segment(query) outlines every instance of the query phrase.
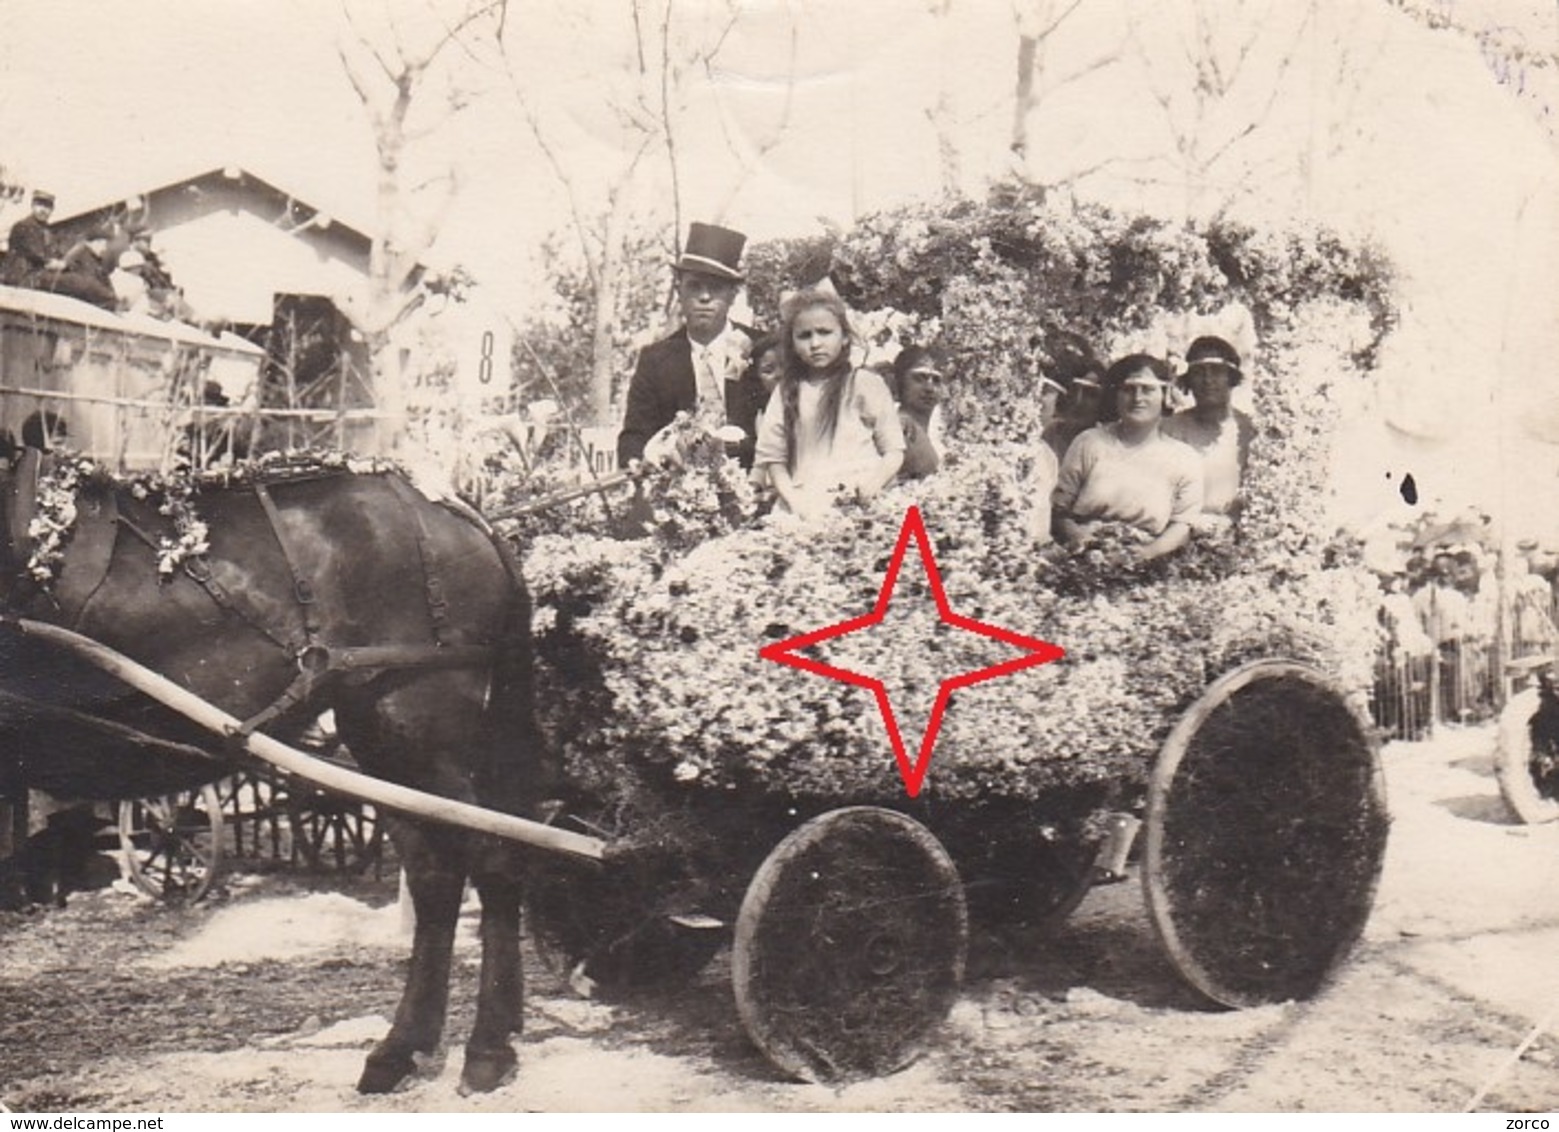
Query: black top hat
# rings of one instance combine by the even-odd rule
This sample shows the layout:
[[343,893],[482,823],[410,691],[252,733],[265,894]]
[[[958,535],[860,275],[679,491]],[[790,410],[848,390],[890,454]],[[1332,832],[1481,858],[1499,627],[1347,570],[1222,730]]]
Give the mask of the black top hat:
[[690,225],[687,243],[674,268],[680,272],[691,272],[739,282],[745,279],[738,266],[746,240],[744,233],[713,225],[694,222]]
[[53,193],[43,190],[35,190],[32,194],[32,203],[35,205],[42,205],[53,208],[55,204],[55,198]]

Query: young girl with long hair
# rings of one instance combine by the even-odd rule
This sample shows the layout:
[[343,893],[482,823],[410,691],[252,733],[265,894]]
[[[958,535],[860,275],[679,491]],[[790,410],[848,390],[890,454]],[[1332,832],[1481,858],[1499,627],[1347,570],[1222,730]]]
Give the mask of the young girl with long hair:
[[839,492],[853,492],[862,497],[872,497],[894,478],[904,458],[905,440],[894,400],[883,378],[872,370],[852,368],[850,352],[851,335],[844,303],[830,291],[812,288],[794,295],[782,305],[781,353],[784,365],[779,384],[771,396],[759,428],[754,466],[766,470],[779,497],[778,508],[811,518],[825,510]]

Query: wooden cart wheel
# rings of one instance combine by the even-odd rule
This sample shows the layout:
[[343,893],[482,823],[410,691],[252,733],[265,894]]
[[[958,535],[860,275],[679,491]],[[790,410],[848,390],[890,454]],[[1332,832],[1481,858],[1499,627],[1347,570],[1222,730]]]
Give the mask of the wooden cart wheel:
[[534,872],[527,885],[526,914],[527,932],[545,966],[579,993],[609,1001],[684,985],[696,978],[727,940],[729,932],[715,921],[706,926],[674,920],[659,905],[660,887],[628,861],[593,865],[560,860]]
[[199,789],[145,799],[120,801],[119,808],[119,842],[133,883],[148,895],[172,903],[193,903],[204,897],[213,882],[221,865],[223,821],[219,795],[213,786],[207,785]]
[[1237,669],[1214,682],[1174,726],[1158,758],[1150,783],[1142,877],[1153,925],[1171,961],[1191,985],[1218,1005],[1244,1007],[1311,997],[1356,943],[1370,912],[1383,861],[1389,820],[1378,756],[1369,726],[1324,676],[1307,666],[1289,661],[1259,661]]
[[1549,702],[1546,707],[1539,689],[1531,688],[1514,695],[1500,714],[1496,754],[1496,771],[1501,793],[1512,812],[1525,824],[1542,824],[1559,818],[1559,703]]
[[967,912],[960,878],[949,855],[926,829],[901,813],[869,807],[855,807],[828,812],[798,827],[769,854],[749,886],[738,917],[732,959],[732,976],[738,1012],[752,1040],[777,1067],[802,1081],[837,1082],[889,1074],[913,1062],[953,1006],[962,979],[968,940]]
[[331,871],[348,875],[360,874],[381,861],[385,834],[376,810],[370,804],[328,793],[295,786],[285,799],[295,858],[300,856],[306,867],[315,871]]

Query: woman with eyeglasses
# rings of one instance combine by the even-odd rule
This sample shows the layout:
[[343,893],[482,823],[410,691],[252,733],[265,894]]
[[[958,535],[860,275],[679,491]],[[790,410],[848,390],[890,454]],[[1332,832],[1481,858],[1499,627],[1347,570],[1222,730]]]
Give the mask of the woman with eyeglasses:
[[1114,363],[1105,374],[1103,388],[1107,422],[1081,433],[1067,449],[1052,498],[1055,536],[1069,549],[1082,549],[1100,523],[1115,522],[1139,528],[1149,540],[1133,552],[1137,562],[1146,562],[1175,551],[1188,542],[1192,522],[1203,508],[1203,476],[1201,459],[1191,447],[1162,433],[1171,376],[1164,362],[1148,354],[1133,354]]

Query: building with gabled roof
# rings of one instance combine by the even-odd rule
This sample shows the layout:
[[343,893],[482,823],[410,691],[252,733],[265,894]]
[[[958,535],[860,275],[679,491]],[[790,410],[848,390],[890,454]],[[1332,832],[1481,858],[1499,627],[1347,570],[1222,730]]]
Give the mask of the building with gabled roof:
[[[130,228],[145,227],[152,232],[153,246],[195,319],[206,325],[222,325],[265,347],[270,357],[257,400],[271,418],[268,426],[275,434],[264,446],[288,447],[320,445],[367,450],[376,446],[370,411],[374,403],[365,348],[343,311],[366,306],[371,236],[310,200],[238,165],[225,165],[126,194],[56,219],[54,227],[63,245],[105,225],[118,230],[119,247]],[[227,390],[237,401],[248,391]]]
[[338,301],[358,298],[365,290],[372,239],[365,232],[311,202],[239,166],[229,164],[151,188],[55,220],[54,228],[66,242],[102,225],[143,225],[154,231],[156,248],[200,320],[252,325],[271,322],[275,294],[320,294]]

